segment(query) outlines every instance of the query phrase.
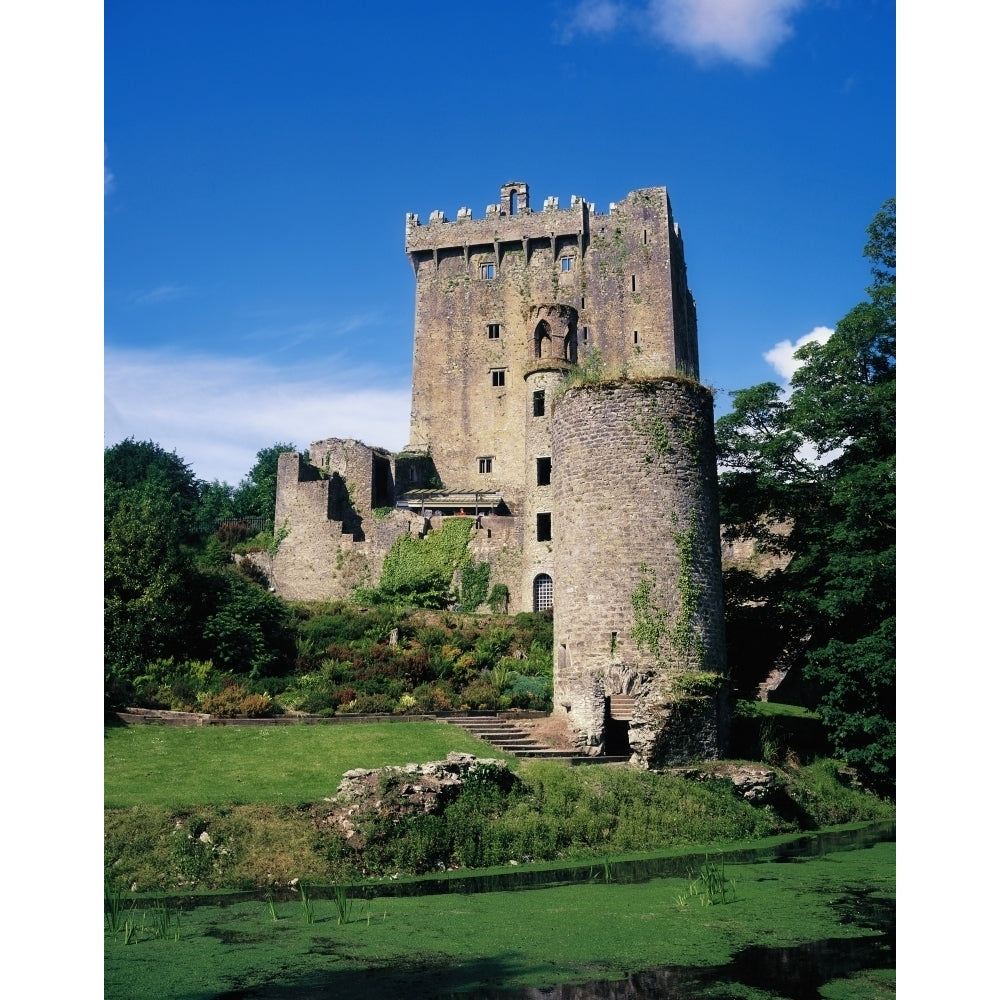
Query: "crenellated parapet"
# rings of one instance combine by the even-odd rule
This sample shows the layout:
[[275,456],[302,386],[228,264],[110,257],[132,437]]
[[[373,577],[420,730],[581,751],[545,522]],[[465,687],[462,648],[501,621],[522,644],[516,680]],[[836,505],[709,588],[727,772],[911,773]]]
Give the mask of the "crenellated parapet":
[[422,225],[416,212],[406,214],[406,251],[410,256],[431,253],[437,263],[437,253],[446,250],[462,249],[466,255],[480,248],[492,248],[499,258],[502,244],[515,244],[528,255],[533,241],[545,240],[553,247],[559,237],[574,237],[584,242],[589,233],[591,218],[597,215],[594,204],[577,195],[571,196],[569,208],[560,209],[558,197],[545,198],[542,212],[533,212],[528,203],[528,185],[521,182],[512,182],[501,187],[501,202],[486,206],[485,217],[476,220],[468,207],[459,208],[455,222],[451,222],[440,209],[430,213],[428,224]]

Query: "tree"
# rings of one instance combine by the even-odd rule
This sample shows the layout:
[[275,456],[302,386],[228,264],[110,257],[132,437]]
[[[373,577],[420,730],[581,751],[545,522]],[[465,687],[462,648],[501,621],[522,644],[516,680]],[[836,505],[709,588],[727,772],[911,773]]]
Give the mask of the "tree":
[[[721,469],[720,484],[721,517],[730,538],[754,539],[762,552],[782,556],[784,564],[748,583],[747,574],[726,574],[741,595],[741,618],[734,615],[737,634],[771,621],[771,649],[778,650],[817,687],[819,710],[837,753],[859,768],[872,783],[888,791],[895,780],[895,201],[886,201],[869,227],[865,254],[873,265],[869,299],[850,310],[825,344],[809,343],[796,354],[802,365],[793,375],[787,399],[774,382],[735,392],[733,412],[719,419],[716,429]],[[761,665],[741,662],[741,651],[736,650],[735,669]]]
[[190,646],[191,600],[196,574],[184,547],[188,529],[184,498],[170,490],[158,472],[131,488],[106,482],[105,506],[104,587],[106,674],[125,681],[136,675],[145,664],[157,658],[184,653]]
[[258,516],[274,521],[278,471],[278,460],[281,453],[297,450],[294,444],[287,443],[278,443],[257,452],[255,464],[236,489],[234,499],[238,516],[243,517]]

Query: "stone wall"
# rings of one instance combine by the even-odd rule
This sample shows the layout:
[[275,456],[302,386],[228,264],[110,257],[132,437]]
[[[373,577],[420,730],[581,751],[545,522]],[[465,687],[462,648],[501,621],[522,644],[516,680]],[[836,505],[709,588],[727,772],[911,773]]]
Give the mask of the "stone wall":
[[[463,207],[453,223],[437,211],[424,226],[414,214],[407,217],[406,247],[416,278],[413,393],[410,447],[430,449],[438,477],[447,489],[502,491],[509,510],[521,516],[534,469],[524,471],[528,442],[523,410],[535,387],[526,379],[540,360],[562,362],[582,360],[596,348],[611,371],[658,372],[681,370],[696,376],[698,367],[695,311],[688,289],[680,234],[664,187],[635,190],[604,214],[576,195],[568,209],[559,209],[557,199],[548,199],[540,213],[529,210],[527,184],[515,183],[502,188],[500,205],[488,206],[485,218],[476,219]],[[519,201],[518,214],[511,214],[511,195]]]
[[628,745],[638,763],[654,766],[720,754],[727,739],[726,699],[714,678],[725,675],[724,627],[712,401],[710,391],[686,379],[665,377],[657,379],[605,382],[568,389],[555,405],[552,421],[555,674],[555,712],[567,712],[581,750],[595,754],[607,751],[608,697],[622,694],[635,699],[628,728]]
[[271,562],[271,579],[276,592],[286,599],[327,600],[346,599],[357,586],[377,586],[382,564],[397,537],[423,530],[423,519],[404,511],[391,509],[393,464],[389,454],[352,440],[328,439],[311,443],[309,463],[297,451],[280,455],[274,531],[280,542]]

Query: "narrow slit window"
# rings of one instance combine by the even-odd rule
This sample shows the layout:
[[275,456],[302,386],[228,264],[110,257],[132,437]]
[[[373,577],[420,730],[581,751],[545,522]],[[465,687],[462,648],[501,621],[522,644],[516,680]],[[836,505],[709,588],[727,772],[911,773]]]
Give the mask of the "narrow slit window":
[[495,277],[495,263],[485,263],[480,265],[480,278],[486,280],[493,280]]
[[586,344],[589,338],[589,331],[588,327],[582,327],[582,342]]
[[542,486],[550,485],[551,479],[551,457],[540,457],[536,459],[536,479],[537,485]]
[[491,379],[493,387],[501,387],[505,386],[505,369],[491,369]]
[[544,542],[551,541],[552,537],[551,518],[551,513],[548,512],[544,513],[538,513],[536,516],[536,537],[539,542]]
[[585,297],[581,297],[580,304],[580,306],[581,310],[585,309]]
[[639,345],[639,334],[637,330],[633,332],[633,341],[635,345]]
[[647,244],[647,230],[643,229],[643,245]]
[[545,415],[545,390],[537,390],[533,392],[533,416],[538,417]]
[[636,291],[636,276],[632,274],[631,279],[631,291],[634,292]]
[[480,457],[478,460],[478,468],[480,474],[487,474],[492,473],[492,469],[493,457]]
[[496,323],[487,324],[488,339],[500,339],[500,324]]

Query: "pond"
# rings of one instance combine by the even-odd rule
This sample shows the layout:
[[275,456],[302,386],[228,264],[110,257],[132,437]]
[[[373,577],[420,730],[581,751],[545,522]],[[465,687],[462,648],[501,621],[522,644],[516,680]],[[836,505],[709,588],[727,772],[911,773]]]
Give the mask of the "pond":
[[[105,1000],[315,1000],[352,995],[371,1000],[542,1000],[643,1000],[831,1000],[835,997],[889,998],[895,996],[895,825],[889,823],[814,833],[719,854],[658,857],[394,881],[340,888],[308,886],[309,900],[244,893],[141,901],[152,928],[157,906],[173,905],[173,917],[160,916],[173,937],[105,935]],[[736,886],[731,897],[711,900],[695,893],[697,872],[721,866]]]

